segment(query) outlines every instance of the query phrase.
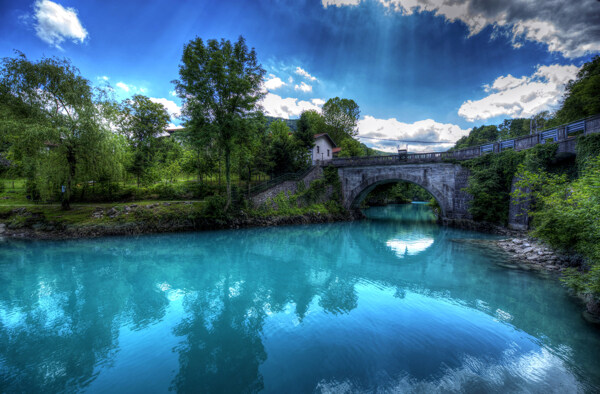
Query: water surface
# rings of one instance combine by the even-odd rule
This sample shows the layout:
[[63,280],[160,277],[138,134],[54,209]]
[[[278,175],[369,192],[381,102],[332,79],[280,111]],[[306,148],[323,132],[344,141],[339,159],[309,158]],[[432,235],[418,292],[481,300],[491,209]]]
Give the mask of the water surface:
[[370,209],[368,221],[332,224],[54,242],[0,241],[0,391],[73,392],[332,392],[388,391],[421,392],[595,392],[600,386],[600,331],[581,319],[581,307],[552,277],[501,267],[507,257],[472,240],[491,239],[486,235],[436,226],[426,206],[413,204]]

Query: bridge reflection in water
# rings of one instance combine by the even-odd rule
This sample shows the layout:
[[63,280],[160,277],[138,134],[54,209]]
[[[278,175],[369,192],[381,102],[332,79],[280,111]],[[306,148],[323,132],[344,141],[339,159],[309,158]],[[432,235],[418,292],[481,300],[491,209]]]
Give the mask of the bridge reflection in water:
[[[120,237],[62,242],[3,242],[0,250],[0,386],[6,392],[110,391],[133,392],[158,391],[210,392],[415,391],[568,391],[597,389],[600,381],[600,335],[580,319],[580,309],[555,280],[497,266],[506,259],[472,241],[491,237],[443,227],[417,218],[429,214],[425,206],[407,205],[372,210],[372,219],[358,222],[136,237]],[[399,257],[388,242],[402,243],[434,243]],[[394,211],[399,213],[401,221],[384,218]]]

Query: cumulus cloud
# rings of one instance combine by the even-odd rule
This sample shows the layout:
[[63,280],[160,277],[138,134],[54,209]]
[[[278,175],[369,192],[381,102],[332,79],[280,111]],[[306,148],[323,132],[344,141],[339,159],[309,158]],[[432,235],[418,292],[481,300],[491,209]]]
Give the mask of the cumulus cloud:
[[165,98],[156,98],[150,97],[151,102],[162,104],[166,109],[172,119],[174,118],[178,118],[181,114],[181,107],[177,105],[174,101],[169,100]]
[[267,90],[275,90],[281,88],[281,87],[286,85],[286,83],[284,82],[278,77],[272,74],[270,74],[268,79],[265,81],[264,86]]
[[325,104],[325,100],[317,98],[313,99],[310,101],[315,105],[321,107]]
[[329,5],[339,7],[344,6],[352,6],[357,5],[359,4],[361,0],[322,0],[322,4],[326,9]]
[[39,0],[34,3],[34,8],[35,30],[38,37],[47,43],[61,49],[61,44],[66,40],[83,43],[87,37],[88,33],[79,20],[76,9],[70,8],[65,8],[59,4],[48,0]]
[[295,71],[295,73],[311,81],[316,81],[317,79],[317,78],[313,76],[305,70],[300,67],[297,67]]
[[[386,119],[378,119],[367,115],[358,122],[359,139],[364,143],[373,148],[388,152],[395,152],[399,146],[403,148],[406,146],[407,142],[399,142],[395,140],[423,141],[424,142],[408,142],[408,148],[410,152],[437,151],[443,151],[448,149],[453,146],[455,141],[469,133],[469,129],[461,129],[458,125],[437,122],[431,119],[427,119],[411,123],[407,123],[401,122],[394,118]],[[385,140],[393,140],[395,141],[383,141]]]
[[[468,27],[470,35],[476,35],[489,25],[493,28],[496,36],[507,35],[511,40],[514,47],[521,47],[524,40],[540,43],[547,46],[549,52],[558,52],[567,57],[573,58],[600,51],[600,5],[597,0],[580,0],[567,3],[563,0],[492,0],[488,1],[476,0],[377,0],[390,10],[407,15],[423,12],[431,12],[451,22],[461,21]],[[324,7],[334,4],[338,6],[347,5],[356,5],[359,1],[347,1],[321,0]]]
[[[298,98],[282,98],[281,96],[271,93],[267,93],[261,103],[266,114],[270,116],[279,117],[286,119],[293,117],[298,117],[303,112],[309,110],[314,110],[321,112],[320,99],[315,99],[311,102],[297,99]],[[320,101],[315,102],[315,100],[320,100]]]
[[499,116],[516,117],[530,117],[540,112],[554,109],[558,104],[565,90],[565,87],[569,80],[574,79],[579,69],[577,66],[571,65],[564,66],[556,64],[547,66],[538,66],[537,70],[530,76],[525,76],[518,78],[511,75],[500,76],[490,85],[485,85],[484,90],[490,94],[482,99],[473,101],[469,100],[463,103],[458,111],[459,115],[469,121],[483,120]]
[[130,86],[122,82],[119,82],[115,85],[119,88],[125,91],[125,92],[129,92],[131,90]]
[[312,91],[312,86],[305,83],[306,82],[301,82],[301,84],[296,84],[294,87],[295,90],[300,91],[307,93]]

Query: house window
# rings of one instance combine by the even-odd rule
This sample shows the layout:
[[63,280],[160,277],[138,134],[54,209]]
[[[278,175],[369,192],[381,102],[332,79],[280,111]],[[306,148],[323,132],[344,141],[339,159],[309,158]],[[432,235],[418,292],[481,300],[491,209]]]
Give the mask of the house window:
[[320,153],[320,148],[317,144],[316,149],[316,153]]
[[327,157],[331,156],[330,155],[330,151],[331,150],[327,149]]

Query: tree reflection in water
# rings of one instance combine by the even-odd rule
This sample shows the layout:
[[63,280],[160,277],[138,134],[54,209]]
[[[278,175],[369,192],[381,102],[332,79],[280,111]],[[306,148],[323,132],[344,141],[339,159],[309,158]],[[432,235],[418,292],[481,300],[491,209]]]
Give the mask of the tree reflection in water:
[[[142,381],[153,390],[224,392],[271,391],[280,384],[293,384],[291,376],[312,377],[296,387],[315,389],[328,373],[333,380],[343,364],[356,374],[353,388],[379,386],[386,380],[372,381],[374,376],[413,368],[394,354],[394,335],[380,327],[369,327],[373,320],[383,318],[377,308],[404,308],[410,302],[436,300],[499,319],[504,315],[505,323],[536,338],[550,349],[569,349],[564,362],[588,366],[585,372],[596,378],[599,365],[591,349],[599,349],[599,339],[576,319],[577,309],[556,282],[497,268],[489,252],[465,243],[451,242],[456,238],[486,237],[440,227],[429,221],[425,208],[405,207],[376,212],[375,219],[361,222],[321,225],[58,242],[4,242],[0,248],[0,386],[6,391],[48,391],[106,390],[111,387],[140,389]],[[283,363],[296,362],[297,371],[287,376],[272,365],[277,359]],[[376,363],[375,355],[399,363],[369,371],[365,362]],[[359,335],[375,335],[371,350],[362,345]],[[376,219],[402,210],[403,220]],[[406,245],[400,259],[389,240]],[[324,348],[337,355],[338,365],[322,354]],[[392,314],[385,317],[391,326],[398,323]],[[527,289],[527,303],[522,300],[523,289]]]

